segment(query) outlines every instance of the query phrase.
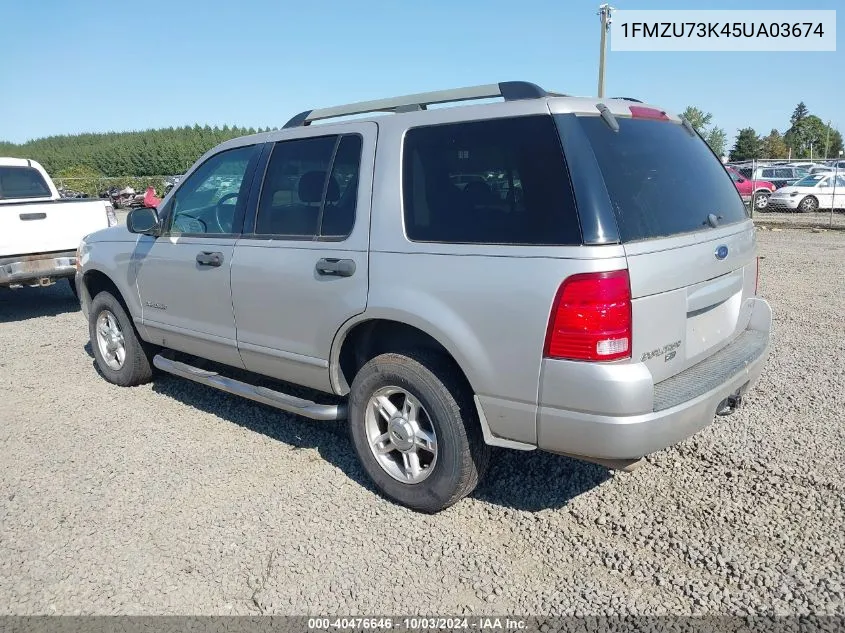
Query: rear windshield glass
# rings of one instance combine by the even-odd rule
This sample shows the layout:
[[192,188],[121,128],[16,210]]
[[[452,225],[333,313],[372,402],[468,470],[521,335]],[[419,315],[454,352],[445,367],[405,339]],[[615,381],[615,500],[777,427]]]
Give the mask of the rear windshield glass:
[[32,198],[39,197],[50,197],[50,191],[44,179],[36,169],[29,167],[20,167],[0,166],[0,199]]
[[590,141],[605,181],[616,217],[621,239],[625,242],[687,233],[708,228],[708,215],[713,214],[718,217],[720,226],[743,221],[747,218],[746,210],[733,183],[721,163],[700,137],[690,135],[681,124],[659,120],[618,118],[620,131],[615,132],[599,117],[581,116],[579,120]]

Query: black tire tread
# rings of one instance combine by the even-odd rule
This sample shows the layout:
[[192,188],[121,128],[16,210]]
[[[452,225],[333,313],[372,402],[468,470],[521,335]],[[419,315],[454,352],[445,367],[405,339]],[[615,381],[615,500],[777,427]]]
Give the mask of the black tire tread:
[[[455,430],[459,433],[467,448],[461,461],[457,485],[450,496],[437,505],[417,504],[401,499],[396,500],[413,509],[430,513],[442,510],[454,504],[472,492],[477,486],[489,466],[491,454],[490,447],[484,442],[470,387],[453,360],[443,355],[426,350],[413,349],[382,354],[372,359],[362,367],[353,383],[350,399],[350,408],[359,404],[352,399],[362,395],[355,392],[359,377],[365,376],[371,371],[394,374],[397,368],[412,375],[414,382],[423,383],[434,389],[445,402],[451,416],[461,422]],[[354,416],[350,415],[350,425]]]
[[799,203],[798,208],[799,212],[805,213],[809,212],[803,208],[804,201],[811,198],[811,199],[815,200],[815,207],[812,211],[814,212],[819,210],[819,206],[818,199],[812,195],[808,195],[803,198]]
[[[92,300],[89,314],[89,335],[92,347],[99,370],[108,381],[120,386],[129,387],[140,385],[150,382],[153,376],[152,359],[155,349],[140,339],[134,326],[123,305],[111,292],[104,290],[97,294]],[[110,310],[118,320],[123,334],[127,357],[123,367],[118,371],[112,370],[102,360],[96,340],[95,330],[97,317],[103,308]]]

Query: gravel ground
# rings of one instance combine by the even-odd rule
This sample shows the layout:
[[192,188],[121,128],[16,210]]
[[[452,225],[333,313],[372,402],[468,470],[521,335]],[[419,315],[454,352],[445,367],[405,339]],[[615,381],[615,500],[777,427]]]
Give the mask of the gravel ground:
[[793,227],[811,227],[845,229],[845,212],[838,210],[832,213],[828,210],[811,213],[756,211],[753,216],[755,223],[759,225],[778,226],[786,228]]
[[0,445],[0,612],[10,614],[196,614],[467,613],[570,614],[810,613],[845,614],[845,521],[843,516],[845,412],[845,232],[767,231],[761,233],[762,291],[776,310],[773,352],[764,376],[741,410],[680,445],[653,455],[640,470],[625,475],[550,454],[499,451],[490,475],[474,496],[436,516],[419,516],[381,499],[366,481],[341,424],[305,421],[171,377],[159,377],[153,385],[124,390],[107,384],[94,370],[85,323],[64,284],[45,290],[0,291]]

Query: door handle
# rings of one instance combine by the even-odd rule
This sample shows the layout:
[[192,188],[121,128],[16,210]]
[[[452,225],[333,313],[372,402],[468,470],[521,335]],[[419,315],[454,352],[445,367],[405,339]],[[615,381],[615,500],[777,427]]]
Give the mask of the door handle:
[[319,275],[326,276],[330,276],[349,277],[353,275],[356,269],[356,265],[354,261],[350,259],[321,258],[316,265],[316,270]]
[[222,265],[223,261],[223,254],[220,252],[201,252],[196,257],[197,263],[201,266],[205,266],[218,267]]

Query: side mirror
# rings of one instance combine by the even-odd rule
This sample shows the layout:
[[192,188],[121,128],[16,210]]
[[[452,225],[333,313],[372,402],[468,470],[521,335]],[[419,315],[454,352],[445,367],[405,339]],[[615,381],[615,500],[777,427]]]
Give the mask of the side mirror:
[[156,208],[151,207],[140,207],[131,210],[127,216],[126,221],[127,228],[131,233],[144,234],[150,235],[155,233],[159,226],[159,219]]
[[743,183],[747,180],[746,179],[741,177],[736,181],[739,183]]

